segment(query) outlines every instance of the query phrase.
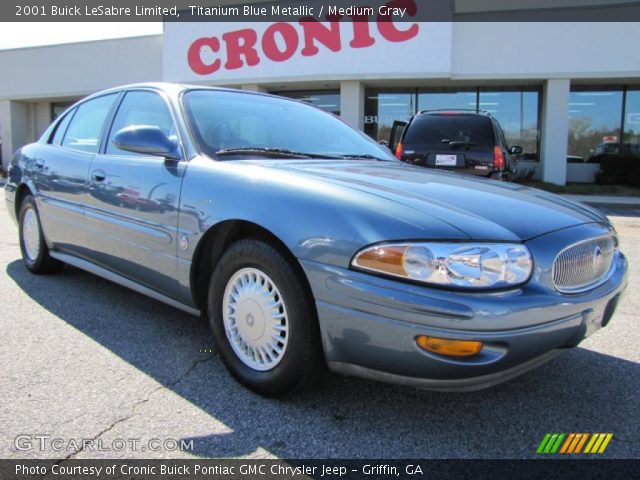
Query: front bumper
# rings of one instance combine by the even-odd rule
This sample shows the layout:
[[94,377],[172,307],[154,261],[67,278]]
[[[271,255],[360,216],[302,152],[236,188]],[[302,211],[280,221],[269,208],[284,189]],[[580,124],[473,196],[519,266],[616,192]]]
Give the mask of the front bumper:
[[[553,358],[565,348],[574,347],[583,339],[608,322],[627,283],[627,261],[620,253],[607,280],[596,288],[582,294],[564,295],[540,286],[534,280],[521,288],[500,292],[459,292],[408,284],[315,262],[301,261],[310,281],[316,301],[325,356],[329,367],[335,371],[377,380],[438,390],[472,390],[485,388],[518,375]],[[464,358],[447,357],[424,351],[418,347],[415,340],[418,335],[484,342],[484,349],[476,356]]]

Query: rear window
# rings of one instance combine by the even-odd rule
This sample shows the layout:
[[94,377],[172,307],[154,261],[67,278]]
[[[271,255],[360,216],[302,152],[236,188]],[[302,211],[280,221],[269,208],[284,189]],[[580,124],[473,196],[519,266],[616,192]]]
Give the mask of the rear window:
[[491,120],[485,116],[464,115],[425,115],[416,117],[408,128],[404,141],[404,145],[442,145],[451,142],[461,142],[479,146],[494,146],[495,140]]

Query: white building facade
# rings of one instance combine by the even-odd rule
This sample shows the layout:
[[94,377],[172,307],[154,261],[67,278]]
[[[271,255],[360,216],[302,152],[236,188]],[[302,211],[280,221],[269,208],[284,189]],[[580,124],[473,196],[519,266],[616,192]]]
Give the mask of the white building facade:
[[3,170],[15,149],[39,137],[51,120],[73,101],[101,89],[129,83],[160,80],[239,88],[274,93],[307,101],[336,114],[377,140],[386,140],[393,120],[405,120],[419,110],[459,108],[488,111],[500,121],[509,143],[525,148],[519,163],[529,167],[538,178],[551,183],[592,182],[599,165],[589,160],[606,148],[636,148],[640,143],[640,28],[638,23],[571,23],[371,22],[367,23],[327,22],[226,23],[166,23],[163,35],[0,51],[0,135],[2,139]]

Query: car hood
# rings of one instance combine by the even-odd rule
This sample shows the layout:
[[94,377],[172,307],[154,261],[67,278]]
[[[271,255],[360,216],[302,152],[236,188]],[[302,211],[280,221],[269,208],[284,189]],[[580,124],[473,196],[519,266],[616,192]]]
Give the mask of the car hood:
[[[350,160],[346,161],[266,160],[253,162],[265,167],[278,169],[323,180],[342,187],[381,197],[402,206],[418,210],[447,223],[474,239],[511,240],[525,241],[546,233],[586,223],[607,222],[606,218],[593,209],[546,192],[511,183],[497,181],[460,174],[443,172],[396,162]],[[403,214],[399,208],[399,218]]]

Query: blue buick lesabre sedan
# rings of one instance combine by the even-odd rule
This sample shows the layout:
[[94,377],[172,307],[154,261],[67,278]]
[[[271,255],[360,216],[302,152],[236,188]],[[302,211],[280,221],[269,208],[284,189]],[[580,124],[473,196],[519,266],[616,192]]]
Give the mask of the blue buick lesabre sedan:
[[231,374],[247,387],[264,395],[282,395],[310,385],[324,370],[437,390],[470,390],[488,387],[523,373],[570,348],[610,321],[627,280],[627,265],[614,230],[605,217],[591,209],[550,194],[516,185],[416,167],[396,161],[386,149],[330,114],[300,102],[257,93],[170,84],[142,84],[108,90],[83,99],[58,118],[37,142],[21,148],[13,158],[6,187],[6,205],[18,224],[20,245],[26,269],[37,274],[59,271],[64,264],[73,265],[208,320],[220,355]]

